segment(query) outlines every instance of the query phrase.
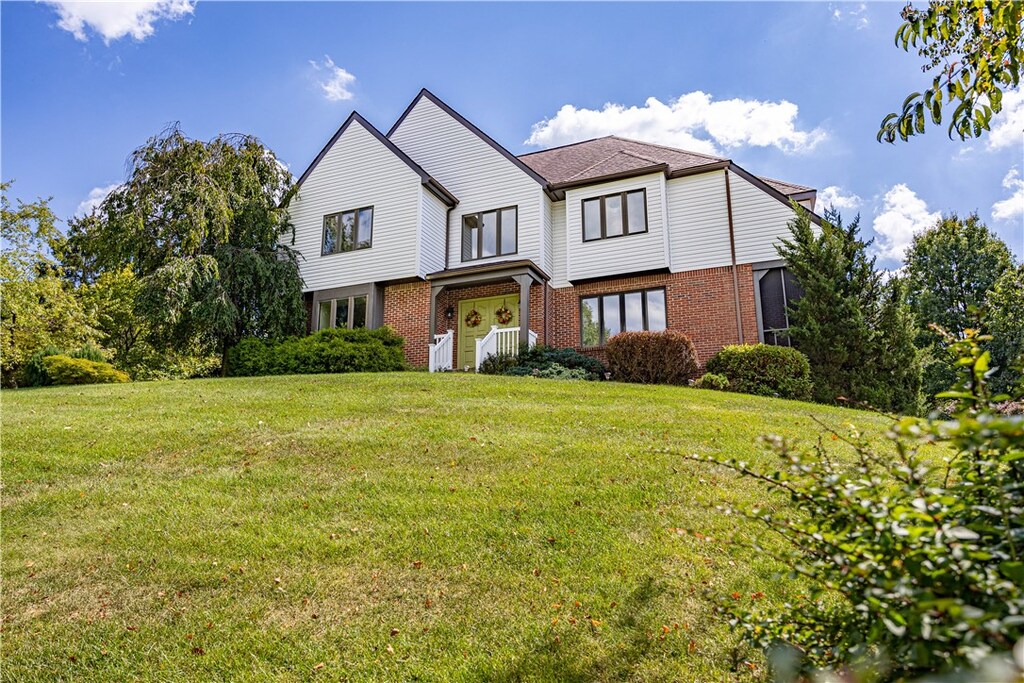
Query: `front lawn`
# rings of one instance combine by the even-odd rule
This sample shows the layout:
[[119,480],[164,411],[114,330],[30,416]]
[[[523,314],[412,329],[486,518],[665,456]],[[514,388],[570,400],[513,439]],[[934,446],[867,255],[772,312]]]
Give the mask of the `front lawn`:
[[[396,374],[243,378],[9,391],[3,393],[2,610],[2,680],[105,679],[224,680],[276,678],[282,680],[749,680],[762,677],[758,654],[735,648],[727,627],[712,611],[712,597],[765,592],[767,600],[781,600],[792,590],[765,558],[720,542],[736,521],[712,509],[718,502],[758,500],[762,490],[727,474],[685,463],[678,453],[767,458],[755,438],[770,431],[810,442],[820,432],[809,416],[880,433],[886,421],[868,414],[801,403],[690,389],[447,374]],[[693,529],[711,538],[702,539],[676,530]]]

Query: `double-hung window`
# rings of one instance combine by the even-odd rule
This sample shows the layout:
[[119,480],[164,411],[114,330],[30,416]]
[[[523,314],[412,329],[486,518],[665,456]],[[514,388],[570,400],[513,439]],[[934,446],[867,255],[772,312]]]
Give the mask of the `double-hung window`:
[[320,301],[319,305],[317,330],[321,330],[333,327],[350,329],[357,328],[362,328],[366,326],[367,310],[367,296],[361,295],[329,300]]
[[641,189],[582,200],[583,232],[584,242],[647,232],[646,190]]
[[372,246],[373,206],[358,209],[345,211],[324,216],[322,251],[322,255],[338,253],[370,248]]
[[667,327],[665,289],[658,288],[631,292],[601,295],[581,298],[581,344],[585,347],[604,346],[611,337],[623,331],[664,331]]
[[462,260],[466,261],[504,255],[515,254],[518,248],[517,221],[517,207],[506,208],[464,215],[462,219]]

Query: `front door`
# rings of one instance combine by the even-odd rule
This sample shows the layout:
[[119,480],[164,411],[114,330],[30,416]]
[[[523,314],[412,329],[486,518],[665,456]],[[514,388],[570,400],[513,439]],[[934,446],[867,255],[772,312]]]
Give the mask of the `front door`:
[[[476,341],[484,336],[495,326],[502,328],[519,326],[519,294],[503,296],[464,300],[459,303],[458,368],[475,367],[475,349]],[[512,319],[502,322],[502,318],[507,318],[510,312]]]

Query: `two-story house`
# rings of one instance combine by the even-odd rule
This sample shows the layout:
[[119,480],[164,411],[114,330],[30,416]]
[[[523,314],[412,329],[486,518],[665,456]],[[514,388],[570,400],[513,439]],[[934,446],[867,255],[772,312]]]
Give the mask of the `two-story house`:
[[727,343],[777,342],[777,333],[787,327],[786,302],[798,294],[774,248],[788,233],[794,201],[813,211],[815,190],[756,176],[726,159],[611,136],[518,156],[511,153],[430,92],[422,90],[385,136],[356,112],[349,117],[299,179],[299,194],[290,207],[311,329],[389,325],[406,340],[406,354],[411,365],[436,369],[475,367],[481,353],[527,341],[577,349],[600,356],[608,339],[623,330],[679,330],[692,338],[701,363]]

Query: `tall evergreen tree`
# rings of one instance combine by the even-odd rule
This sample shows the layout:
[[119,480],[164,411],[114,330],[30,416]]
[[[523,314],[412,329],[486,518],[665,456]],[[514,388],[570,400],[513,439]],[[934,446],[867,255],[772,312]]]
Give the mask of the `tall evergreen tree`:
[[129,179],[105,199],[95,214],[72,224],[68,247],[78,276],[87,279],[100,273],[130,267],[140,283],[134,312],[146,322],[150,341],[156,348],[169,349],[200,346],[221,354],[245,335],[273,337],[301,333],[305,323],[296,253],[285,244],[290,227],[286,210],[294,191],[291,175],[258,140],[250,136],[220,136],[209,142],[188,139],[176,125],[153,138],[131,155]]
[[984,332],[992,335],[993,339],[989,346],[992,358],[992,365],[997,369],[991,380],[992,388],[998,392],[1007,392],[1014,386],[1022,381],[1022,368],[1016,365],[1024,361],[1024,263],[1016,267],[1005,270],[993,286],[988,296],[983,319]]
[[797,215],[790,224],[791,238],[783,240],[777,250],[803,289],[803,294],[790,311],[790,336],[795,346],[808,356],[811,365],[815,400],[829,404],[841,397],[869,403],[882,409],[912,412],[916,410],[920,368],[913,342],[911,313],[895,294],[899,285],[884,286],[867,249],[870,244],[859,237],[859,216],[846,226],[837,212],[828,212],[818,232],[805,211],[797,207]]

